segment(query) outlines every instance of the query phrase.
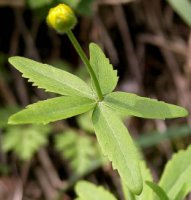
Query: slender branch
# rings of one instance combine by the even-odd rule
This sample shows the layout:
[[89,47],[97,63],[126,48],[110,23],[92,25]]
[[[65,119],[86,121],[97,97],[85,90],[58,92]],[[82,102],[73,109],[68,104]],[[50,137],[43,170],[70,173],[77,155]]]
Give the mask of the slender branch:
[[94,83],[96,90],[98,96],[100,101],[104,100],[103,99],[103,94],[102,94],[100,86],[97,78],[92,68],[86,55],[81,47],[79,43],[74,35],[70,29],[68,32],[67,30],[67,35],[75,48],[78,53],[80,57],[84,63]]

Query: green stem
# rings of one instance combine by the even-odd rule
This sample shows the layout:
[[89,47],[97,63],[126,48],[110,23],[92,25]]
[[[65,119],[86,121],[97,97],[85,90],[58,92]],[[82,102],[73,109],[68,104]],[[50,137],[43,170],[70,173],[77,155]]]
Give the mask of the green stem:
[[76,38],[71,30],[70,29],[67,33],[67,35],[75,48],[78,53],[80,57],[84,63],[94,83],[96,90],[98,96],[100,101],[104,100],[103,99],[103,94],[102,94],[100,86],[97,78],[94,72],[86,55],[80,45]]

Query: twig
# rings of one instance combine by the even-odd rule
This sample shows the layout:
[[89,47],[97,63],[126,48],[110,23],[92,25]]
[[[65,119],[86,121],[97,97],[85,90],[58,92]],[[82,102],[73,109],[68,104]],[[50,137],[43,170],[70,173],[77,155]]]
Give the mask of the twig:
[[[112,64],[117,65],[119,62],[118,54],[111,38],[108,32],[103,23],[98,14],[96,15],[95,16],[95,24],[97,25],[98,29],[98,33],[100,37],[100,39],[106,50],[111,60],[111,62]],[[95,29],[94,32],[95,34]]]
[[35,173],[39,183],[43,191],[44,195],[45,196],[47,200],[53,200],[55,198],[56,194],[56,190],[53,188],[48,180],[46,175],[43,169],[41,168],[37,168],[36,170],[35,168]]
[[28,177],[29,172],[31,165],[31,161],[26,161],[28,162],[25,162],[21,169],[21,177],[23,185],[25,185],[26,182]]
[[[170,158],[173,152],[172,150],[170,141],[166,141],[160,144],[162,148],[161,147],[162,152],[163,150],[165,154],[167,159],[171,159]],[[164,134],[165,130],[166,132],[167,127],[165,121],[161,120],[155,120],[156,127],[158,132],[160,133],[158,134]]]
[[[13,68],[11,68],[11,72],[12,70],[14,80],[16,87],[15,87],[17,91],[19,98],[23,106],[27,105],[29,103],[29,99],[28,97],[26,88],[25,83],[22,77],[21,77],[19,72]],[[16,24],[15,28],[11,41],[10,55],[16,55],[18,49],[19,33],[18,24],[20,19],[19,17],[20,13],[19,10],[17,10],[14,12],[16,20]]]
[[22,200],[23,198],[23,185],[21,181],[19,180],[18,180],[16,185],[15,188],[13,195],[13,196],[12,200]]
[[186,44],[182,41],[177,41],[167,40],[164,36],[151,34],[140,34],[138,38],[139,42],[151,44],[165,49],[171,51],[180,55],[184,57],[187,55],[187,49]]
[[23,37],[26,45],[26,55],[31,58],[35,58],[36,60],[40,60],[39,53],[38,55],[38,50],[35,45],[31,34],[26,26],[26,25],[23,19],[22,14],[22,9],[16,9],[15,12],[15,14],[17,25],[19,28],[20,33]]
[[188,71],[190,76],[191,72],[191,29],[190,32],[188,41],[187,56],[186,66],[187,68],[187,73]]
[[125,50],[126,59],[130,69],[132,73],[133,78],[137,80],[139,85],[141,86],[142,78],[141,71],[139,65],[138,58],[137,58],[135,50],[133,46],[127,21],[126,20],[124,11],[121,5],[117,5],[113,7],[116,20],[117,24],[121,34]]
[[38,157],[41,164],[44,170],[44,171],[46,174],[51,183],[54,188],[59,188],[63,187],[63,183],[60,179],[50,159],[48,154],[47,153],[45,149],[41,149],[38,153]]
[[7,105],[16,105],[16,100],[12,92],[8,86],[3,79],[0,78],[0,93],[2,97]]

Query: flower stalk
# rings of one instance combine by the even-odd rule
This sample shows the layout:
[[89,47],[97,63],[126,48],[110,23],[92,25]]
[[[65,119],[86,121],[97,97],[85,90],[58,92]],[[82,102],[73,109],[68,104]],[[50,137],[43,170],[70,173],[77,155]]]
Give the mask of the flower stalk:
[[64,4],[60,4],[55,7],[50,9],[49,13],[47,17],[47,22],[49,26],[56,30],[59,34],[63,34],[66,33],[71,42],[82,60],[86,67],[88,71],[95,86],[96,92],[100,102],[101,101],[103,100],[103,96],[98,80],[92,67],[86,55],[72,31],[72,30],[75,26],[77,22],[77,19],[74,13],[70,7]]
[[85,53],[81,47],[78,41],[71,30],[70,30],[66,32],[67,35],[77,52],[85,65],[94,83],[98,97],[101,102],[103,100],[103,96],[101,90],[98,80],[93,70],[87,57]]

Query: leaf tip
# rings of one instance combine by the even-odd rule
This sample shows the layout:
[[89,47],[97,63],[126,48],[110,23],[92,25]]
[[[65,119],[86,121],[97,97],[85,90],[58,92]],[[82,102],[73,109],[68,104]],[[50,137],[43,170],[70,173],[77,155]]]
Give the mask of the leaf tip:
[[140,195],[142,193],[143,187],[143,183],[142,182],[138,182],[140,183],[136,185],[132,188],[130,188],[131,192],[135,194],[136,195]]
[[174,117],[187,117],[189,114],[188,110],[183,107],[178,106],[179,108],[179,112],[176,113],[178,114]]
[[14,120],[14,115],[13,115],[9,117],[8,122],[9,125],[14,125],[18,123]]
[[13,65],[14,64],[14,60],[15,61],[20,57],[18,56],[13,56],[8,58],[8,62]]
[[135,182],[131,182],[133,183],[131,185],[125,182],[124,178],[123,181],[124,179],[124,183],[129,189],[132,193],[138,196],[142,193],[143,189],[143,184],[142,177],[140,181],[140,179]]
[[8,118],[8,124],[11,125],[25,124],[26,124],[26,123],[19,119],[19,113],[19,112],[12,115]]
[[95,43],[91,42],[89,45],[89,48],[96,47],[97,47],[99,46]]
[[189,114],[188,110],[184,108],[183,109],[183,113],[184,117],[188,116]]
[[189,115],[189,114],[188,110],[183,107],[175,105],[172,106],[174,106],[173,115],[172,113],[173,116],[167,118],[172,118],[185,117]]

